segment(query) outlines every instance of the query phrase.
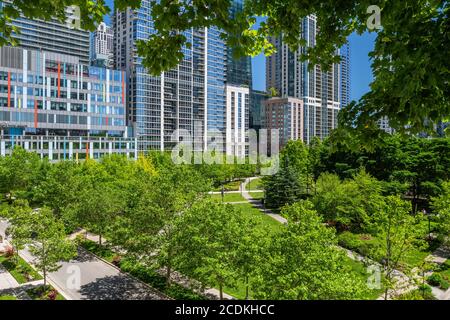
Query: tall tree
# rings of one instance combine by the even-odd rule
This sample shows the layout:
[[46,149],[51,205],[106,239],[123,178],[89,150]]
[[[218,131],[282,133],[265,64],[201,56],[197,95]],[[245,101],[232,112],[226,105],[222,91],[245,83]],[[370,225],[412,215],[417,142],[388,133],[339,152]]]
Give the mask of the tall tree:
[[438,197],[432,198],[432,205],[436,215],[436,219],[438,224],[438,231],[443,240],[449,241],[450,229],[450,182],[446,182],[443,186],[443,193]]
[[411,250],[416,239],[415,229],[420,216],[413,217],[410,213],[410,204],[397,196],[388,196],[386,199],[386,204],[376,217],[376,225],[378,229],[378,235],[384,239],[384,245],[380,252],[374,253],[383,262],[385,277],[385,299],[388,299],[389,289],[395,289],[395,272],[401,264],[401,259]]
[[230,205],[226,205],[210,201],[203,201],[198,203],[180,217],[178,221],[175,238],[178,250],[175,260],[179,271],[201,282],[203,286],[218,287],[220,294],[220,299],[223,299],[223,291],[225,286],[234,287],[239,274],[237,264],[239,243],[245,233],[243,219],[240,212]]
[[338,249],[334,230],[324,225],[322,219],[313,209],[313,205],[306,200],[285,208],[282,213],[289,221],[285,230],[274,235],[266,251],[254,285],[255,297],[259,299],[279,299],[308,300],[331,299],[357,299],[364,289],[364,283],[356,278],[344,265],[345,253]]
[[24,249],[27,244],[30,243],[33,230],[32,228],[31,219],[32,210],[29,206],[27,200],[17,200],[6,210],[6,214],[5,216],[8,220],[9,226],[7,232],[11,237],[10,242],[13,248],[16,255],[16,261],[18,264],[19,251]]
[[56,218],[53,213],[49,208],[44,207],[31,213],[31,225],[34,235],[33,240],[30,244],[30,252],[35,258],[34,262],[38,270],[42,272],[44,279],[44,286],[46,285],[48,273],[56,271],[61,267],[60,262],[69,260],[75,256],[76,252],[74,244],[69,240],[67,238],[65,231],[64,224]]

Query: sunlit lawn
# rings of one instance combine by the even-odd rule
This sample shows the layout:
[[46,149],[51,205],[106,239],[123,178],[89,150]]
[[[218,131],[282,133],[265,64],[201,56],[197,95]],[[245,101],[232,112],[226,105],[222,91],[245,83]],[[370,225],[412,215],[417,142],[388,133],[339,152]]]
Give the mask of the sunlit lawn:
[[261,178],[257,178],[255,179],[250,181],[246,186],[246,190],[250,190],[248,191],[255,190],[262,190],[264,189],[262,184],[262,180]]
[[[246,200],[242,196],[240,193],[228,193],[224,194],[224,202],[245,202]],[[210,195],[213,200],[222,201],[222,195],[220,194],[214,194]]]
[[264,192],[250,192],[250,196],[255,199],[260,200],[264,198]]

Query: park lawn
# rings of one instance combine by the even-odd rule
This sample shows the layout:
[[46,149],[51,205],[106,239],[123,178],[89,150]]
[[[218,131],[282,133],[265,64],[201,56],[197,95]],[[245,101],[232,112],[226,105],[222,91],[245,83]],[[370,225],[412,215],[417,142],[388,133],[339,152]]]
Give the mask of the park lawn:
[[260,200],[264,198],[264,192],[251,192],[249,193],[252,198],[258,200]]
[[20,257],[19,257],[17,265],[15,261],[16,256],[9,258],[4,256],[0,256],[0,262],[7,270],[16,280],[20,284],[26,283],[28,282],[42,279],[42,277],[26,262]]
[[248,203],[249,204],[238,204],[234,205],[235,207],[240,208],[244,215],[253,216],[259,219],[260,219],[261,226],[266,229],[268,229],[275,232],[281,231],[284,226],[284,225],[267,215],[262,212]]
[[264,188],[262,182],[262,178],[258,178],[249,182],[246,186],[246,190],[250,191],[253,190],[264,190]]
[[[356,234],[348,232],[345,232],[338,235],[339,244],[343,247],[356,252],[364,256],[374,259],[374,258],[370,253],[377,248],[383,248],[385,245],[385,240],[379,236],[360,234]],[[400,265],[399,269],[407,271],[420,266],[423,262],[425,258],[434,252],[439,245],[438,243],[432,243],[432,244],[423,249],[422,248],[414,247],[403,255],[400,260]]]
[[16,300],[18,299],[14,296],[10,295],[2,295],[1,297],[0,295],[0,300]]
[[[224,194],[224,202],[244,202],[246,201],[240,193],[227,193],[229,194]],[[210,194],[211,198],[216,201],[222,201],[222,195],[220,194]]]
[[[229,182],[225,184],[224,185],[224,190],[227,191],[239,191],[240,189],[241,181],[239,180],[235,181]],[[220,186],[215,188],[212,190],[218,192],[222,191],[222,186]]]
[[[350,257],[346,256],[344,260],[344,263],[351,271],[353,273],[365,283],[367,283],[368,278],[369,274],[367,273],[367,269],[361,261],[357,261],[350,258]],[[379,297],[380,297],[383,292],[383,288],[377,289],[371,289],[367,288],[367,290],[362,294],[364,295],[360,298],[363,300],[375,300]]]

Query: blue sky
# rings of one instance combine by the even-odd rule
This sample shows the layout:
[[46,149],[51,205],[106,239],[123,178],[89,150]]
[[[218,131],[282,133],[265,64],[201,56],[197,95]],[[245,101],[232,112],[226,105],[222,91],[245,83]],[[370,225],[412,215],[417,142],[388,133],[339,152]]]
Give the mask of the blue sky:
[[[349,39],[351,50],[351,96],[352,100],[359,100],[359,98],[369,90],[369,86],[373,78],[370,66],[371,64],[368,54],[373,48],[376,34],[366,33],[360,36],[356,34],[351,35]],[[262,54],[252,59],[253,77],[253,85],[255,90],[265,90],[265,56]],[[113,0],[107,0],[107,4],[112,8]],[[105,18],[105,22],[109,23],[109,18]]]

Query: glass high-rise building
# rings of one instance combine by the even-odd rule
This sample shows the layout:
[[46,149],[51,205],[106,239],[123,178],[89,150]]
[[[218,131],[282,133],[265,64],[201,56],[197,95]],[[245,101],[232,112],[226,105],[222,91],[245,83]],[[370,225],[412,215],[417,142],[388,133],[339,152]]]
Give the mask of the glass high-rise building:
[[[73,26],[73,22],[78,20],[76,10],[72,7],[67,7],[66,12],[68,19],[66,24],[62,23],[55,19],[49,21],[45,21],[37,19],[29,19],[22,16],[16,19],[13,19],[11,24],[19,29],[21,33],[13,33],[12,37],[18,40],[20,47],[28,50],[52,52],[62,54],[78,57],[81,64],[88,65],[90,60],[90,36],[88,31],[78,29]],[[0,9],[8,3],[0,0]]]
[[340,87],[341,107],[344,108],[350,103],[351,99],[351,56],[350,45],[346,43],[340,50],[341,61],[340,66],[340,75],[341,73]]
[[[295,52],[290,50],[280,34],[280,37],[273,37],[269,40],[274,44],[277,53],[267,58],[266,69],[266,85],[267,89],[275,88],[281,97],[290,97],[302,99],[304,103],[304,141],[309,143],[313,137],[325,138],[329,135],[332,129],[336,128],[338,119],[337,117],[341,104],[341,68],[340,64],[333,64],[328,71],[322,70],[320,66],[315,66],[309,71],[309,61],[300,61],[300,55],[305,52],[306,48],[301,47]],[[301,25],[302,35],[307,42],[307,46],[315,46],[318,29],[317,20],[315,16],[309,16],[304,18]]]
[[[243,86],[248,87],[251,91],[252,87],[252,68],[251,57],[245,57],[237,58],[233,57],[232,48],[227,48],[227,83],[231,85],[237,86]],[[231,5],[231,19],[238,12],[243,10],[243,0],[234,0]]]
[[[221,32],[215,28],[192,29],[184,33],[188,40],[192,44],[191,48],[183,48],[185,58],[175,69],[162,73],[159,77],[151,76],[141,64],[141,58],[136,54],[136,40],[147,40],[150,34],[154,33],[150,5],[151,1],[143,0],[140,9],[136,10],[127,9],[123,12],[116,12],[113,18],[115,68],[126,70],[129,78],[128,97],[128,122],[133,125],[135,133],[139,142],[139,148],[143,151],[151,149],[165,150],[170,149],[189,134],[194,140],[196,150],[204,150],[211,140],[207,133],[217,131],[224,132],[226,127],[226,103],[225,88],[227,76],[227,61],[226,46],[220,36]],[[214,139],[219,149],[223,149],[220,139]]]

